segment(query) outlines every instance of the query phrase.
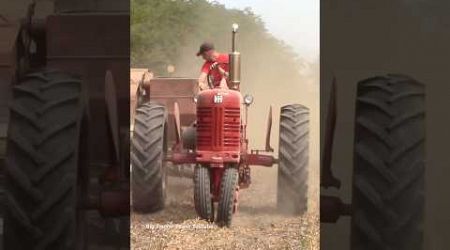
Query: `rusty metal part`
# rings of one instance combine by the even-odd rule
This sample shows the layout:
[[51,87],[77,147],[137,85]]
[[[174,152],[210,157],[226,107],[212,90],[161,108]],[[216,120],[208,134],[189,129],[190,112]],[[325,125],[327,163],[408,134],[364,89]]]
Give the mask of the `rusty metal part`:
[[174,105],[174,110],[173,115],[174,119],[175,137],[176,144],[181,144],[181,147],[183,142],[181,138],[181,126],[180,115],[180,111],[179,107],[178,102],[175,102]]
[[125,215],[129,215],[130,211],[130,205],[129,190],[119,190],[115,191],[106,191],[101,193],[100,198],[100,206],[99,211],[103,216],[108,217],[121,216]]
[[274,150],[271,146],[271,142],[270,144],[271,139],[272,121],[273,121],[272,116],[272,104],[269,109],[268,119],[267,122],[266,137],[265,146],[265,150],[268,152],[273,152]]
[[251,170],[249,166],[247,165],[241,165],[238,170],[239,170],[239,187],[242,188],[247,188],[250,186],[251,182]]
[[142,76],[140,83],[141,87],[145,89],[149,89],[150,87],[150,82],[152,78],[153,80],[153,73],[149,72],[151,71],[147,71],[143,73]]
[[197,163],[196,156],[197,158],[197,154],[193,152],[173,152],[172,154],[167,156],[165,159],[165,161],[167,161],[172,162],[172,163],[177,165],[188,164],[195,164]]
[[351,216],[352,212],[352,208],[350,204],[346,204],[342,202],[340,198],[332,196],[328,196],[322,195],[320,197],[320,221],[326,223],[336,223],[338,219],[342,216]]
[[221,167],[216,167],[218,168],[213,168],[210,170],[211,180],[211,185],[212,189],[211,192],[213,196],[213,198],[212,196],[213,201],[217,202],[219,201],[221,185],[221,181],[225,168]]
[[32,0],[30,4],[28,6],[26,15],[22,31],[22,36],[24,47],[24,52],[26,57],[30,59],[30,49],[32,41],[31,34],[32,27],[34,14],[35,14],[36,0]]
[[201,151],[197,150],[196,153],[196,161],[200,163],[214,163],[218,164],[231,163],[239,163],[240,161],[240,155],[238,151],[223,151],[225,150],[217,151]]
[[250,153],[245,156],[244,163],[248,165],[254,166],[258,166],[271,167],[276,163],[277,163],[277,160],[271,155],[267,155],[256,153]]
[[12,95],[11,87],[15,80],[16,79],[19,66],[19,59],[17,42],[20,35],[20,24],[16,23],[11,23],[5,19],[0,24],[0,95],[0,144],[1,150],[0,154],[4,153],[4,147],[2,145],[5,143],[1,137],[6,138],[6,130],[9,119],[8,103],[10,102]]
[[183,143],[182,144],[184,149],[193,150],[195,150],[196,146],[196,136],[197,134],[195,124],[190,125],[192,126],[184,127],[182,130],[182,139]]
[[0,34],[1,32],[0,41],[0,79],[1,79],[9,84],[13,81],[16,70],[18,65],[17,44],[17,40],[18,40],[21,27],[19,23],[6,23],[0,26]]
[[[180,128],[182,127],[191,125],[196,119],[196,105],[194,101],[194,96],[196,96],[198,91],[198,86],[197,79],[191,78],[153,78],[150,82],[150,86],[149,90],[150,96],[150,100],[166,107],[168,112],[168,120],[173,121],[175,116],[174,103],[178,103],[180,118]],[[177,136],[174,122],[170,122],[167,124],[168,128],[168,145],[174,145],[176,142]]]
[[99,195],[98,200],[94,200],[94,202],[90,204],[90,209],[97,209],[102,216],[107,217],[114,217],[128,215],[130,211],[130,198],[129,190],[123,189],[114,190],[102,191]]
[[[109,166],[117,164],[117,150],[112,138],[109,126],[108,109],[105,100],[105,72],[110,71],[114,77],[117,100],[117,118],[119,128],[129,128],[129,109],[130,87],[129,82],[130,78],[129,65],[129,14],[90,13],[92,14],[61,14],[48,16],[46,20],[46,49],[47,59],[46,63],[48,68],[56,68],[62,71],[81,76],[86,84],[89,103],[89,111],[90,115],[88,129],[91,135],[89,139],[92,146],[89,153],[90,157],[90,164],[99,163]],[[92,56],[99,56],[98,59]]]
[[336,79],[334,76],[332,83],[327,115],[326,119],[325,130],[324,149],[322,162],[321,181],[320,185],[326,188],[331,187],[340,188],[341,183],[338,179],[334,177],[331,166],[332,158],[332,152],[336,119],[336,114],[337,110],[336,103]]
[[206,152],[199,151],[195,152],[173,151],[172,154],[167,156],[164,160],[171,162],[176,165],[177,164],[181,165],[184,164],[209,163],[213,164],[236,163],[240,163],[246,166],[256,166],[271,167],[277,163],[277,159],[270,155],[260,154],[259,151],[253,151],[249,154],[244,154],[240,159],[238,153],[231,151],[220,151],[214,152],[210,151]]
[[107,110],[107,114],[109,123],[109,127],[113,140],[116,158],[118,162],[120,158],[119,141],[119,126],[118,115],[117,98],[116,89],[113,76],[111,71],[107,69],[105,77],[105,98]]
[[149,69],[143,68],[131,68],[130,71],[130,130],[133,131],[134,125],[134,121],[136,109],[143,104],[150,101],[150,81],[153,77],[153,73]]
[[[28,27],[30,35],[33,37],[45,34],[46,30],[46,19],[42,19],[34,18],[31,21],[30,26]],[[26,20],[24,20],[22,25],[26,25]]]

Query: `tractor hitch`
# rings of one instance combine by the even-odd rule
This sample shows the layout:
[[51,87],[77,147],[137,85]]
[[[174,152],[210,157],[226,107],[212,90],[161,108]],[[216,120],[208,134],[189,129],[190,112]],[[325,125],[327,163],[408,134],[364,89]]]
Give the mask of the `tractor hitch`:
[[116,217],[129,215],[130,211],[130,196],[129,189],[125,188],[119,189],[113,189],[101,190],[97,195],[91,196],[87,199],[83,201],[80,201],[79,208],[86,210],[97,210],[104,217]]
[[320,221],[326,223],[336,223],[338,219],[342,216],[351,216],[352,214],[352,205],[350,204],[343,203],[341,199],[337,197],[331,196],[321,195],[320,198]]
[[[252,150],[251,153],[246,155],[244,160],[247,165],[253,165],[258,166],[271,167],[275,164],[278,163],[278,159],[277,159],[271,155],[260,154],[261,151],[259,150]],[[266,152],[265,150],[262,152]]]

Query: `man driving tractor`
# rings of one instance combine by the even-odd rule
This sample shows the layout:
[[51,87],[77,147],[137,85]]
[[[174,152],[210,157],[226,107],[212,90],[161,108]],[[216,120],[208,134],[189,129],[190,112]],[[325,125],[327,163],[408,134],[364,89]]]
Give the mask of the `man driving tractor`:
[[[205,61],[201,69],[201,73],[198,80],[200,90],[208,89],[209,87],[213,87],[228,88],[227,83],[229,67],[229,58],[228,54],[219,53],[215,49],[213,44],[208,42],[204,42],[200,47],[197,56],[201,56]],[[211,78],[209,83],[208,76]]]

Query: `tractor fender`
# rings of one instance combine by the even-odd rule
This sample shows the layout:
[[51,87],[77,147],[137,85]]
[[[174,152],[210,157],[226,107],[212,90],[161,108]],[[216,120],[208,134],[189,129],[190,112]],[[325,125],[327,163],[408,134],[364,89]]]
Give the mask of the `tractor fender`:
[[9,116],[8,103],[10,102],[12,95],[11,87],[15,79],[18,65],[17,64],[17,45],[20,29],[20,23],[11,23],[0,14],[0,65],[0,168],[3,169],[2,164],[6,149],[7,128],[9,120]]
[[0,47],[0,78],[6,83],[10,84],[14,79],[15,74],[18,66],[17,57],[17,45],[20,31],[21,27],[19,23],[11,23],[7,20],[2,18],[0,14],[0,34],[2,34],[0,38],[0,44],[3,44]]
[[186,149],[195,150],[196,146],[196,141],[197,133],[195,125],[195,122],[190,125],[191,126],[183,127],[182,131],[182,135],[183,147]]
[[271,143],[270,138],[271,138],[272,122],[272,104],[269,109],[267,124],[266,133],[265,150],[265,151],[269,152],[273,152],[275,150],[271,147]]
[[178,102],[175,102],[174,105],[173,118],[174,116],[174,124],[176,141],[177,145],[180,145],[183,141],[182,142],[181,128],[180,111]]
[[119,127],[118,110],[118,103],[116,91],[116,87],[113,76],[112,72],[107,69],[105,77],[105,100],[107,109],[107,113],[109,125],[110,130],[113,141],[116,159],[118,161],[120,161],[120,143],[119,139],[120,135]]

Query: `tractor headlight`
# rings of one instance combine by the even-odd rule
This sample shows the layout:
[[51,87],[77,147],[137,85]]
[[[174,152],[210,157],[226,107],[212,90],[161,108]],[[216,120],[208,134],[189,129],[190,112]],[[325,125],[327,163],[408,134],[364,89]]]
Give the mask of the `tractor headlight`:
[[252,104],[254,99],[252,95],[248,95],[248,94],[244,96],[244,102],[247,106],[248,105]]
[[240,26],[236,23],[234,23],[233,22],[232,27],[233,32],[237,32],[237,31],[239,27]]
[[196,95],[194,95],[193,98],[194,103],[197,103],[198,99],[198,96]]

